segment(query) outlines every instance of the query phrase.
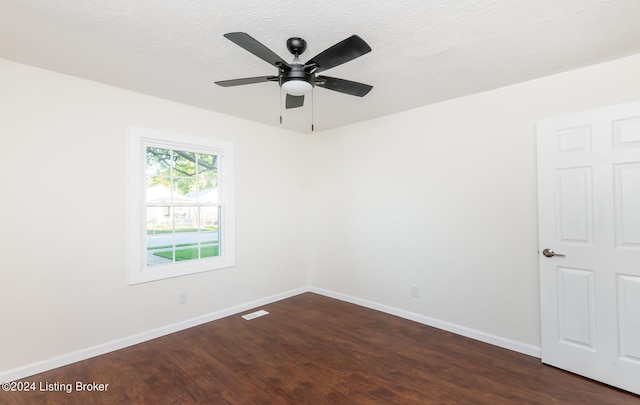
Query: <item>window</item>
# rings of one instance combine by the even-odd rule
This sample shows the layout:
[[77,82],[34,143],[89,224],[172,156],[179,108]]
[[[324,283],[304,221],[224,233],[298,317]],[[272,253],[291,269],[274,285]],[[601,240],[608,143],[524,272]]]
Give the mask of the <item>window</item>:
[[129,232],[129,283],[133,284],[235,266],[233,184],[233,148],[231,144],[181,135],[169,134],[142,128],[131,128],[129,132],[128,186]]

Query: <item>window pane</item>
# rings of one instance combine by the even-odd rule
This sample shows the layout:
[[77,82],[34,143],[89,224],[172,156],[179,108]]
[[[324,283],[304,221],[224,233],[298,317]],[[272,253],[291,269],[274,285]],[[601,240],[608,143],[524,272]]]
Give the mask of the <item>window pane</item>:
[[169,207],[147,207],[146,213],[147,223],[147,264],[150,266],[174,262],[174,226],[173,221],[174,215],[173,208]]
[[170,184],[170,180],[158,177],[153,180],[159,183],[157,184],[151,184],[148,180],[147,187],[145,193],[145,199],[147,203],[170,202],[172,201],[172,192],[171,188],[163,184]]
[[195,197],[197,202],[210,203],[218,202],[217,189],[217,156],[208,154],[197,154],[198,162],[198,168],[197,189]]
[[171,151],[167,149],[158,148],[150,147],[146,147],[146,162],[147,160],[146,169],[146,174],[149,176],[162,175],[166,176],[170,176],[171,167],[172,163]]
[[218,191],[216,187],[204,187],[200,186],[200,188],[195,192],[189,194],[193,201],[196,201],[200,203],[217,203],[219,200],[218,195]]
[[197,156],[199,165],[198,172],[199,175],[210,179],[215,179],[217,176],[217,156],[208,154],[198,154]]
[[173,201],[178,203],[188,201],[192,199],[190,196],[195,188],[195,177],[181,177],[179,178],[174,178],[172,182],[173,196]]
[[146,191],[145,202],[171,202],[171,178],[172,154],[170,150],[160,148],[146,147]]
[[201,189],[206,189],[215,188],[217,185],[216,179],[215,177],[211,177],[206,174],[199,174],[198,177],[198,187]]
[[202,207],[200,213],[200,229],[204,231],[218,231],[220,211],[220,207],[214,206],[216,207]]
[[219,256],[220,252],[219,248],[220,238],[219,218],[220,216],[220,207],[202,207],[200,211],[201,213],[200,218],[201,240],[201,253],[202,257]]
[[173,233],[173,216],[171,207],[164,206],[162,207],[147,207],[146,212],[147,235]]
[[174,219],[176,233],[183,234],[193,233],[198,231],[198,221],[197,214],[198,216],[197,207],[179,206],[174,207],[175,211],[175,221]]
[[179,177],[188,177],[196,175],[196,156],[193,152],[179,151],[175,150],[177,151],[173,151],[174,159],[174,176]]

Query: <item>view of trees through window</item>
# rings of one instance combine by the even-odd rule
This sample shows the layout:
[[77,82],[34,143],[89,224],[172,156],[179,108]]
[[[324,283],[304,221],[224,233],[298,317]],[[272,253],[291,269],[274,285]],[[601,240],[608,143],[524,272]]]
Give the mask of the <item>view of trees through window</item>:
[[155,147],[146,147],[146,187],[147,265],[154,265],[219,256],[220,226],[219,222],[221,206],[219,205],[217,155]]

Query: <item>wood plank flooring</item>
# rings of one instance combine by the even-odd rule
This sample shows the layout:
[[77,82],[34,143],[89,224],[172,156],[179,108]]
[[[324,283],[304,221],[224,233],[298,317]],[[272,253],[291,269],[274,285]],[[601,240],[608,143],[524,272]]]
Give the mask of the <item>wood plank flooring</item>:
[[[311,293],[307,293],[261,307],[270,314],[248,321],[236,315],[111,353],[40,374],[23,380],[36,383],[36,392],[0,392],[0,403],[11,404],[354,404],[640,404],[640,397],[542,364],[539,359],[496,347],[396,317]],[[106,391],[76,391],[76,382],[107,384]],[[73,384],[72,393],[43,391],[39,387],[57,384]]]

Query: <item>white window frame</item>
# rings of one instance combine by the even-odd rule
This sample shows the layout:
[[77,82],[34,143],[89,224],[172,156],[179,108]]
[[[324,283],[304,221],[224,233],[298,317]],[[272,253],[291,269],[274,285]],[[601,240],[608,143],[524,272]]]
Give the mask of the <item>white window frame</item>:
[[[179,134],[168,133],[146,128],[130,127],[128,132],[127,185],[127,263],[129,284],[135,284],[226,268],[235,266],[234,164],[234,152],[232,143],[215,141],[203,138]],[[220,231],[218,256],[151,266],[147,266],[146,227],[146,203],[145,199],[146,183],[145,179],[147,146],[158,147],[207,154],[217,155],[219,204],[221,208],[219,223]]]

